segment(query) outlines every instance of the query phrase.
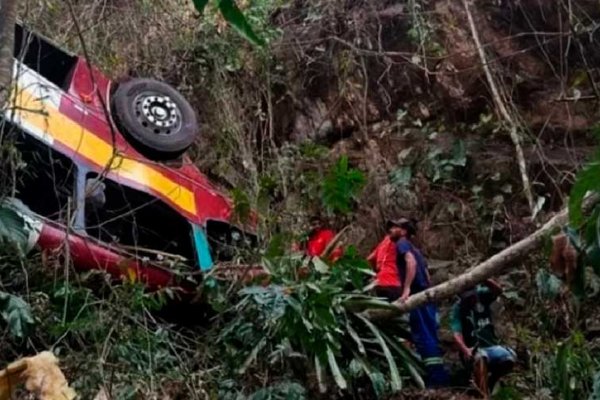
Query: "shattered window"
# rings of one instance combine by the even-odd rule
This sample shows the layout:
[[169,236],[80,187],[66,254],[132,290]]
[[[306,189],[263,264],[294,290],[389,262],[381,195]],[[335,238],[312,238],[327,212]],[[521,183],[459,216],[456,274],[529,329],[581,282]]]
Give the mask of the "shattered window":
[[70,73],[77,60],[77,58],[66,53],[45,39],[37,35],[30,32],[21,25],[16,24],[15,31],[14,56],[24,64],[58,86],[66,89]]
[[237,256],[249,253],[257,244],[257,240],[256,236],[246,233],[235,227],[227,223],[218,221],[208,221],[206,225],[207,236],[213,258],[219,261],[231,261]]
[[25,137],[16,141],[16,146],[19,151],[22,165],[16,178],[15,197],[19,199],[34,212],[40,215],[65,224],[72,219],[75,212],[73,197],[75,179],[77,172],[76,166],[72,160],[42,143]]
[[86,230],[88,234],[104,242],[118,245],[133,252],[160,255],[177,255],[186,258],[191,265],[195,265],[192,226],[188,220],[157,198],[146,193],[121,185],[106,178],[99,177],[95,174],[89,174],[86,184],[86,195],[85,218]]

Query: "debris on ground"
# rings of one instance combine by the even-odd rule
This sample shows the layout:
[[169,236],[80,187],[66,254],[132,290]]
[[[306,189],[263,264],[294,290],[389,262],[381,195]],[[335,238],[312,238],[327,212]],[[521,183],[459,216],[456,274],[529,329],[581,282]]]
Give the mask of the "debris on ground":
[[69,387],[68,383],[64,375],[58,366],[58,360],[52,352],[46,351],[33,356],[20,359],[10,364],[4,369],[0,371],[0,400],[7,400],[11,399],[14,391],[18,386],[24,384],[27,390],[37,396],[38,400],[73,400],[76,396],[75,391]]

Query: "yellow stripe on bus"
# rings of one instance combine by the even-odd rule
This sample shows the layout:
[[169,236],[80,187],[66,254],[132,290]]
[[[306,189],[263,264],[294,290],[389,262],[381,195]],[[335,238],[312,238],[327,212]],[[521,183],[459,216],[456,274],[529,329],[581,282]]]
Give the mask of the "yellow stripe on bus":
[[151,189],[165,197],[182,209],[192,214],[196,215],[196,204],[193,192],[166,177],[148,165],[138,161],[118,156],[113,157],[113,146],[59,112],[57,108],[26,90],[18,90],[15,100],[15,119],[20,121],[25,125],[31,124],[33,128],[48,134],[63,145],[100,166],[105,167],[111,162],[110,171],[121,177],[126,178]]

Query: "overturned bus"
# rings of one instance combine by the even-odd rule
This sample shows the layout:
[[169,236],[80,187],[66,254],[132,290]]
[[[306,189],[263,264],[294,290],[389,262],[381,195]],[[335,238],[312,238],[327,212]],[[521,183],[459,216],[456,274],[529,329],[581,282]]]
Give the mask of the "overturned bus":
[[67,53],[45,38],[17,24],[15,40],[13,93],[2,119],[3,138],[9,137],[19,151],[21,168],[12,190],[14,198],[24,205],[19,211],[28,222],[29,247],[36,247],[45,252],[67,251],[76,270],[104,270],[114,277],[132,276],[152,289],[189,285],[189,278],[212,270],[219,261],[229,261],[240,247],[255,246],[256,215],[252,214],[245,222],[236,223],[232,203],[184,154],[197,137],[199,126],[194,111],[184,97],[169,85],[154,80],[130,78],[117,82],[112,81],[81,57]]

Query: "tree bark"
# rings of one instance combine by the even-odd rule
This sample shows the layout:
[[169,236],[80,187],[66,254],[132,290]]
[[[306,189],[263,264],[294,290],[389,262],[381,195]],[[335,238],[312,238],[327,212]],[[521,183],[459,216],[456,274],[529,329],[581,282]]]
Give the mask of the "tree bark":
[[[452,297],[481,282],[498,275],[508,268],[514,265],[514,263],[542,245],[545,237],[552,233],[554,229],[564,226],[568,221],[568,211],[565,209],[555,216],[542,227],[526,238],[514,244],[468,271],[464,274],[409,297],[405,303],[398,301],[392,303],[398,307],[398,313],[404,313],[429,303]],[[391,315],[386,311],[371,311],[368,316],[376,318],[381,318]]]
[[19,0],[0,0],[0,109],[3,109],[9,99],[13,74],[13,59],[15,26]]

